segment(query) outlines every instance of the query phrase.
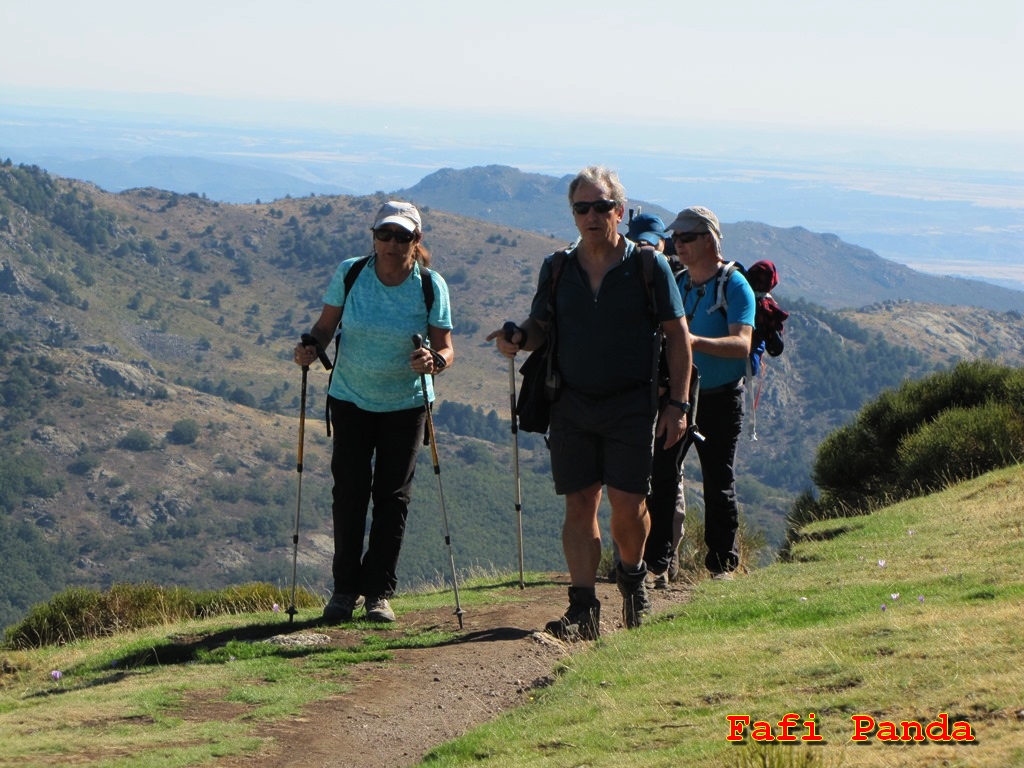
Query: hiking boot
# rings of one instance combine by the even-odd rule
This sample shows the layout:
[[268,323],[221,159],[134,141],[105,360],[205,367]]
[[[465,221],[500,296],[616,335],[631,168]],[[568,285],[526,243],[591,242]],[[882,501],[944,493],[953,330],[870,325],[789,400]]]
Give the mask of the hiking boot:
[[368,599],[366,603],[366,619],[370,621],[379,622],[396,622],[396,616],[387,599],[382,597]]
[[335,592],[324,608],[322,618],[328,622],[335,623],[348,622],[352,620],[353,611],[364,604],[364,597],[353,593],[343,593]]
[[635,628],[641,626],[644,617],[650,615],[652,608],[645,583],[647,572],[646,566],[641,562],[641,570],[633,573],[627,573],[619,564],[616,583],[623,598],[622,616],[624,625],[628,628]]
[[721,571],[713,573],[711,578],[714,580],[727,581],[734,580],[735,577],[732,571]]
[[545,626],[546,632],[563,641],[572,642],[582,640],[596,640],[600,633],[600,602],[597,598],[594,589],[570,587],[568,591],[570,604],[565,613],[560,619],[548,622]]
[[668,580],[671,582],[675,582],[679,580],[680,576],[679,559],[679,555],[678,550],[674,550],[667,571]]
[[648,583],[651,588],[658,590],[664,590],[668,589],[670,579],[668,571],[657,574],[651,574],[651,577]]

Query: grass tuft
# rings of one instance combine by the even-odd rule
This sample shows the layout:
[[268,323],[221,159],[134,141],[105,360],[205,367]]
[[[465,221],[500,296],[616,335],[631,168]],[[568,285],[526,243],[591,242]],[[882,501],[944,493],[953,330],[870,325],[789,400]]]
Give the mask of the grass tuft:
[[[266,583],[255,582],[213,591],[201,591],[177,587],[163,587],[149,583],[133,584],[125,583],[113,584],[107,592],[77,587],[64,590],[47,602],[34,606],[20,622],[8,628],[5,634],[4,647],[16,650],[68,644],[78,641],[113,635],[122,632],[183,621],[274,610],[283,611],[290,603],[290,593]],[[309,608],[322,604],[322,599],[303,588],[297,588],[295,598],[296,608]]]

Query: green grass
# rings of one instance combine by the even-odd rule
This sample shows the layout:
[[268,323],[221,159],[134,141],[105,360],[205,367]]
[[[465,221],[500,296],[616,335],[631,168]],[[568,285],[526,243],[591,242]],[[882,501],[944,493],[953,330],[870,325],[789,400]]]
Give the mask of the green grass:
[[[429,753],[422,764],[437,767],[574,766],[824,768],[835,766],[1023,766],[1024,654],[1024,469],[1005,470],[862,517],[817,522],[803,529],[789,561],[776,563],[731,582],[703,581],[691,600],[634,631],[613,633],[561,662],[553,685],[534,691],[528,703]],[[28,650],[6,650],[0,684],[0,765],[185,766],[258,751],[267,727],[345,689],[347,665],[387,660],[395,648],[439,646],[457,636],[453,626],[402,622],[389,632],[355,621],[351,646],[288,647],[267,642],[273,635],[314,628],[319,606],[300,610],[292,627],[273,612],[223,615]],[[976,744],[851,744],[852,715],[865,714],[880,720],[931,722],[942,712],[971,725]],[[790,712],[813,719],[824,743],[787,745],[728,741],[728,714],[774,723]],[[515,580],[489,575],[464,581],[459,592],[463,609],[529,596],[508,588]],[[453,608],[453,593],[444,590],[409,593],[395,604],[399,613]]]
[[[793,550],[795,562],[778,563],[731,583],[706,581],[698,587],[691,603],[635,631],[610,636],[564,663],[558,683],[537,693],[531,703],[428,754],[424,766],[644,766],[999,766],[1024,765],[1024,733],[1018,713],[1024,708],[1024,538],[1020,514],[1024,506],[1024,469],[1013,468],[863,517],[817,523],[807,527]],[[864,713],[878,720],[931,722],[942,712],[971,725],[977,744],[852,744],[853,715]],[[812,713],[824,743],[788,745],[754,742],[749,731],[741,744],[728,743],[728,715],[742,714],[774,724],[790,711],[805,719]]]
[[[4,673],[0,678],[0,730],[4,735],[0,765],[12,765],[173,766],[195,765],[218,757],[255,752],[264,741],[260,734],[267,725],[299,713],[305,705],[345,691],[347,666],[388,660],[396,649],[434,646],[452,641],[456,632],[434,626],[410,626],[400,633],[357,622],[345,626],[356,630],[352,644],[293,647],[269,642],[276,635],[315,629],[321,607],[300,610],[291,626],[276,612],[237,614],[144,627],[138,630],[27,650],[10,648],[3,653]],[[451,600],[451,591],[404,595],[400,612],[441,607]],[[467,581],[463,604],[474,605],[493,601],[492,590],[505,588],[492,580],[489,588]],[[62,672],[59,681],[51,678],[54,669]]]

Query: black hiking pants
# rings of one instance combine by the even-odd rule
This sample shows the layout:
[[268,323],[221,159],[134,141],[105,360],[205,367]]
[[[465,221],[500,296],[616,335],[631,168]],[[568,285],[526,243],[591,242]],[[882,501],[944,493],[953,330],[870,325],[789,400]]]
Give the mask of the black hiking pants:
[[706,440],[693,443],[699,456],[703,480],[705,511],[705,540],[708,550],[705,561],[706,568],[713,573],[736,570],[739,560],[736,538],[739,514],[736,496],[735,467],[738,444],[742,429],[744,410],[744,387],[742,378],[734,388],[701,390],[696,424]]
[[651,524],[650,530],[645,546],[644,559],[650,572],[657,574],[664,573],[669,567],[672,556],[681,534],[682,522],[685,515],[685,504],[683,484],[683,470],[684,448],[687,442],[685,436],[666,450],[664,446],[664,436],[657,438],[653,455],[651,479],[651,492],[648,496],[646,502]]
[[[417,456],[423,438],[426,416],[424,407],[391,412],[368,412],[349,402],[330,398],[330,410],[334,436],[334,443],[331,467],[333,478],[333,514],[335,549],[333,561],[334,591],[374,597],[392,598],[397,585],[396,572],[405,529]],[[372,499],[372,514],[365,554],[363,550],[369,508]]]

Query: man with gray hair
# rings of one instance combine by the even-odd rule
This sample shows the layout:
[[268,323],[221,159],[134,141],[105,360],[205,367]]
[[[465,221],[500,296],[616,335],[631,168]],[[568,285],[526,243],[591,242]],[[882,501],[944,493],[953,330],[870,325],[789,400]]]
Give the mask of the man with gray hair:
[[[580,172],[569,185],[569,203],[580,238],[569,250],[545,258],[529,316],[506,338],[504,327],[489,334],[503,355],[512,359],[519,350],[531,351],[552,340],[557,370],[563,383],[559,398],[551,404],[550,428],[551,467],[557,493],[566,497],[562,542],[571,581],[568,609],[562,617],[547,624],[545,630],[561,639],[597,639],[600,631],[600,604],[594,591],[602,547],[597,512],[606,485],[611,509],[611,533],[621,555],[616,581],[623,600],[622,616],[625,627],[638,627],[652,608],[645,587],[644,547],[650,524],[644,501],[650,489],[653,448],[656,436],[670,446],[678,442],[687,428],[687,395],[691,362],[690,343],[677,288],[665,257],[654,255],[650,286],[639,247],[617,231],[625,210],[625,192],[615,172],[593,165]],[[664,333],[670,378],[668,403],[658,411],[657,370],[661,339]]]
[[732,271],[725,286],[725,307],[716,289],[724,268],[721,227],[717,216],[707,208],[698,206],[683,209],[668,226],[678,259],[687,270],[677,277],[689,329],[694,363],[700,372],[699,406],[695,424],[706,439],[695,442],[703,477],[705,512],[706,567],[715,579],[730,579],[740,563],[736,541],[739,514],[736,496],[735,461],[744,413],[744,383],[755,318],[755,297],[748,283],[739,270]]

